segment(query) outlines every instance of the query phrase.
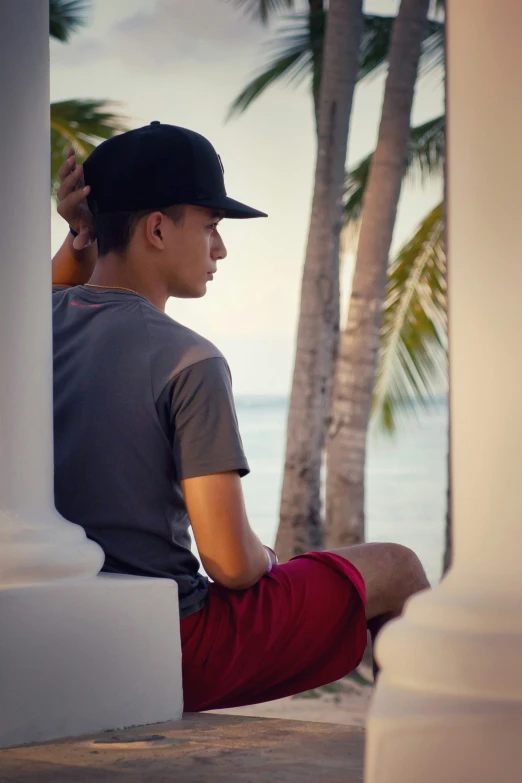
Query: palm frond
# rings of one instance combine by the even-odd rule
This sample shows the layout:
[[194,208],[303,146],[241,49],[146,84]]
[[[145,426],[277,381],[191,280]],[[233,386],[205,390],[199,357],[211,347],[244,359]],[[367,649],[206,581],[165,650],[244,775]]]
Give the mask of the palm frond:
[[420,177],[421,181],[435,174],[442,175],[444,170],[445,152],[446,118],[444,114],[411,129],[410,142],[406,175],[415,181],[415,177]]
[[439,204],[425,219],[412,238],[398,253],[389,268],[372,411],[373,420],[381,430],[393,433],[399,414],[415,409],[415,404],[425,405],[436,396],[437,392],[447,382],[447,286],[444,235],[443,204]]
[[[296,14],[289,20],[284,21],[277,32],[275,39],[269,46],[270,60],[259,75],[253,79],[237,97],[229,109],[228,118],[242,113],[271,85],[278,81],[282,80],[288,84],[298,84],[308,77],[313,77],[314,65],[314,50],[317,46],[312,39],[311,18],[309,14]],[[320,38],[321,48],[324,38],[321,33]]]
[[91,0],[49,0],[50,36],[62,42],[67,42],[73,33],[86,24],[86,14],[91,5]]
[[[273,39],[267,47],[267,62],[260,70],[259,74],[251,80],[233,102],[228,113],[228,118],[241,114],[274,83],[282,81],[288,84],[298,85],[309,78],[314,98],[317,104],[322,70],[322,58],[327,14],[325,10],[311,10],[305,13],[296,13],[283,17]],[[364,15],[364,30],[361,46],[359,80],[378,72],[387,62],[392,30],[395,16]],[[438,22],[430,22],[426,40],[426,46],[431,40],[436,41],[441,33],[442,25]],[[232,0],[241,5],[257,6],[259,0]]]
[[51,104],[51,170],[52,182],[55,183],[58,170],[63,161],[66,150],[70,147],[74,148],[80,162],[84,160],[100,142],[111,137],[117,133],[125,130],[124,119],[119,115],[110,110],[112,103],[102,100],[69,100]]
[[[390,47],[392,32],[396,17],[392,16],[372,15],[366,14],[364,20],[364,31],[362,40],[361,59],[359,80],[371,75],[377,75],[383,68],[387,62]],[[433,67],[438,57],[441,63],[443,59],[443,45],[444,23],[434,20],[430,20],[427,27],[420,67],[420,71]]]
[[[420,177],[421,181],[432,174],[443,174],[445,150],[445,115],[441,115],[421,125],[411,128],[407,167],[405,176],[413,180]],[[345,195],[344,218],[345,226],[352,231],[356,230],[362,211],[365,190],[368,180],[373,153],[357,164],[347,175],[345,185]]]
[[361,218],[364,194],[368,180],[370,167],[373,153],[360,161],[347,175],[345,185],[344,202],[344,223],[345,227],[359,222]]
[[293,9],[294,5],[294,0],[228,0],[234,5],[244,11],[246,14],[258,19],[264,24],[266,24],[270,16],[283,10]]
[[228,111],[227,120],[245,112],[256,99],[261,96],[268,87],[278,81],[285,80],[289,83],[303,80],[308,74],[311,68],[310,59],[297,52],[290,52],[277,59],[261,74],[253,79],[235,99]]
[[444,47],[445,49],[444,30],[444,22],[436,22],[432,21],[429,23],[432,28],[437,28],[424,40],[419,65],[419,75],[425,75],[431,72],[435,69],[444,67],[445,60]]

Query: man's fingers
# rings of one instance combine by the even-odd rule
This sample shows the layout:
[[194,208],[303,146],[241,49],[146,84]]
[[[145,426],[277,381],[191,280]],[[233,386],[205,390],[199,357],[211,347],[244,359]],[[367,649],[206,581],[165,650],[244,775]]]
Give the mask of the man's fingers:
[[59,169],[57,175],[58,180],[61,182],[70,174],[73,168],[73,164],[74,158],[67,158],[62,164]]
[[80,178],[81,178],[81,172],[78,168],[66,175],[61,181],[61,185],[58,191],[58,198],[61,199],[65,198],[70,192],[76,189]]
[[90,190],[89,185],[79,190],[74,190],[65,197],[60,200],[57,209],[58,213],[67,220],[67,216],[76,209],[81,202],[86,198]]
[[60,167],[57,174],[58,178],[61,182],[73,171],[76,165],[76,160],[74,152],[71,148],[67,153],[66,157],[63,164]]
[[83,186],[83,171],[82,167],[78,167],[63,179],[61,186],[58,191],[57,196],[59,201],[64,200],[72,191],[80,190]]

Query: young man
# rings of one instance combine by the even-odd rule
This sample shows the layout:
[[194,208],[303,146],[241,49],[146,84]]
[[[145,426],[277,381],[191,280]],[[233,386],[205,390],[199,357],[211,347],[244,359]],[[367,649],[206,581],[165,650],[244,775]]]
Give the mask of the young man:
[[[374,635],[385,621],[400,614],[407,597],[429,585],[419,561],[409,549],[391,544],[368,544],[331,552],[308,553],[280,566],[273,552],[261,543],[248,523],[240,481],[249,471],[239,434],[228,367],[218,348],[163,313],[168,297],[201,298],[227,252],[218,230],[220,219],[266,216],[226,196],[221,160],[210,143],[196,133],[172,126],[153,123],[103,142],[79,168],[71,151],[60,172],[59,211],[72,230],[53,262],[55,493],[57,509],[68,519],[79,524],[106,552],[104,571],[174,579],[179,589],[185,707],[189,711],[236,706],[278,698],[322,685],[347,675],[359,662],[365,649],[368,626]],[[196,558],[190,553],[189,524],[192,530],[209,581],[200,574]]]

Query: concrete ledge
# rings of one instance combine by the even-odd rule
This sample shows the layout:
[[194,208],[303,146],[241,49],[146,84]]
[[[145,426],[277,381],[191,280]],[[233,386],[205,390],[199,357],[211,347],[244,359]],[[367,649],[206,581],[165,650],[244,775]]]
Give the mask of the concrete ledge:
[[0,748],[110,729],[180,719],[182,712],[181,658],[177,588],[174,581],[124,576],[101,575],[92,579],[56,582],[0,591]]
[[182,722],[108,733],[55,743],[0,751],[0,778],[3,783],[116,783],[164,783],[168,781],[182,781],[186,783],[265,783],[269,781],[280,783],[363,783],[363,730],[332,724],[204,714],[185,716]]

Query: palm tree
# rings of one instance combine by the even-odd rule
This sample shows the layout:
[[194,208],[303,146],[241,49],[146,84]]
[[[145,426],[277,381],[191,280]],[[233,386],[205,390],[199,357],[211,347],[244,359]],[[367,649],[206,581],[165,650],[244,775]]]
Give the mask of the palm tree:
[[[413,182],[419,181],[424,182],[433,175],[443,176],[445,153],[445,130],[446,120],[445,115],[441,115],[417,126],[410,128],[405,176]],[[364,196],[368,182],[369,174],[374,152],[363,159],[347,174],[345,190],[345,228],[352,234],[358,233],[363,204]]]
[[50,36],[62,42],[68,42],[70,36],[80,28],[86,24],[86,16],[91,4],[90,0],[49,0]]
[[[410,414],[419,405],[423,406],[447,388],[448,377],[447,344],[448,340],[447,325],[447,264],[445,250],[445,202],[441,202],[424,220],[411,240],[399,251],[389,268],[372,409],[373,417],[382,431],[394,433],[397,419],[403,410]],[[452,562],[451,454],[448,450],[447,471],[447,501],[443,563],[443,574],[447,571]],[[447,436],[450,442],[451,417]]]
[[[425,219],[413,237],[398,253],[389,268],[372,410],[373,415],[381,429],[390,433],[394,432],[397,418],[404,409],[409,415],[419,405],[423,405],[447,388],[448,377],[447,344],[447,266],[445,250],[445,202],[441,202]],[[451,452],[448,450],[447,473],[448,479],[443,574],[450,568],[452,559]]]
[[[229,116],[244,112],[272,84],[279,80],[285,80],[290,83],[298,83],[306,78],[310,79],[314,103],[316,124],[318,119],[318,89],[320,82],[326,13],[322,0],[309,0],[309,14],[294,14],[281,25],[267,65],[259,76],[252,80],[236,99],[230,109]],[[315,492],[309,492],[314,501],[307,514],[302,512],[295,515],[291,522],[286,518],[284,526],[292,529],[295,546],[291,552],[284,551],[286,556],[300,552],[297,541],[320,541],[320,534],[316,532],[317,522],[317,506],[320,489],[320,460],[324,439],[316,439],[313,453],[308,450],[308,462],[301,463],[304,483],[314,482]],[[364,28],[361,44],[359,79],[375,72],[385,64],[388,54],[394,17],[388,17],[365,15]],[[425,70],[441,63],[443,47],[443,23],[431,21],[428,25],[422,56],[422,66]],[[437,148],[437,144],[431,139],[433,128],[418,129],[418,138],[413,135],[411,169],[418,168],[423,172]],[[255,8],[264,20],[269,12],[294,6],[292,0],[268,2],[261,0],[233,0],[236,4],[247,8],[251,11]],[[346,220],[354,204],[349,201],[359,199],[362,207],[362,188],[348,178]],[[284,509],[291,507],[292,497],[283,494],[281,512],[282,523]],[[364,161],[359,172],[351,172],[364,184],[369,168],[369,160],[364,178]],[[277,547],[281,553],[283,535],[288,542],[288,533],[280,532]],[[306,523],[313,529],[307,532],[299,529]],[[326,405],[323,438],[327,425],[327,409]]]
[[[448,377],[447,355],[447,284],[445,194],[443,201],[423,221],[412,238],[404,246],[390,263],[382,326],[372,407],[372,416],[381,430],[392,434],[395,430],[396,420],[404,409],[409,415],[415,407],[424,405],[447,387]],[[445,114],[411,130],[410,144],[406,177],[412,179],[425,178],[434,174],[442,175],[446,187]],[[358,234],[364,193],[366,187],[372,156],[370,155],[359,163],[348,175],[346,187],[345,221],[351,236]],[[451,454],[448,452],[448,475],[443,574],[452,562]],[[437,271],[428,269],[426,276],[415,277],[415,270],[423,260],[436,265]],[[440,227],[433,233],[433,218],[443,221],[444,235],[440,236]],[[416,290],[420,285],[418,294],[411,291],[412,284]]]
[[425,35],[430,0],[402,0],[392,36],[386,85],[377,147],[372,159],[364,201],[360,234],[347,323],[341,335],[327,442],[325,541],[329,547],[354,544],[364,540],[364,479],[367,431],[371,409],[382,319],[382,308],[385,292],[388,261],[401,187],[407,164],[410,133],[410,117],[422,46]]
[[[324,6],[324,0],[308,0],[310,10],[306,13],[295,13],[283,19],[268,50],[268,61],[257,76],[250,81],[232,103],[228,116],[232,117],[243,113],[272,85],[281,82],[296,86],[308,78],[313,96],[316,124],[318,116],[318,102],[327,12]],[[395,16],[365,14],[361,47],[358,81],[380,71],[387,61]],[[444,25],[430,19],[424,44],[422,66],[425,71],[440,63],[442,54]],[[256,10],[256,15],[266,22],[269,14],[281,9],[294,7],[294,0],[232,0],[237,5],[251,11]]]
[[[58,169],[68,148],[73,146],[80,161],[87,157],[98,143],[125,129],[123,118],[111,110],[111,102],[102,100],[69,100],[51,104],[51,181],[55,183]],[[67,42],[72,34],[86,23],[86,14],[91,5],[90,0],[49,0],[50,26],[50,36],[62,42]]]
[[354,88],[357,80],[362,23],[362,0],[331,0],[326,28],[324,61],[319,98],[318,129],[318,151],[312,212],[303,276],[296,353],[288,423],[286,460],[282,494],[280,520],[276,546],[282,559],[321,545],[322,530],[319,485],[318,479],[324,435],[324,424],[327,414],[339,319],[339,251],[348,132]]
[[442,202],[434,208],[419,226],[414,235],[398,252],[389,267],[372,404],[373,421],[383,430],[393,433],[398,418],[403,411],[410,413],[416,402],[425,406],[447,382],[447,288],[443,206]]
[[[440,235],[440,224],[434,233],[432,224],[434,217],[445,229],[444,200],[422,222],[413,237],[399,251],[388,267],[388,285],[384,303],[384,310],[372,406],[372,417],[383,432],[395,432],[396,421],[403,410],[409,413],[418,406],[423,406],[447,387],[448,376],[447,357],[447,268],[445,252],[446,238]],[[406,179],[424,179],[435,174],[445,177],[445,114],[411,129]],[[347,176],[345,195],[345,226],[351,236],[357,235],[372,156],[368,155]],[[451,485],[451,455],[448,454],[448,478],[443,573],[450,567],[452,556]],[[426,274],[416,276],[426,262],[430,265],[436,264],[436,270],[424,267]]]
[[[372,405],[372,418],[380,429],[391,434],[395,431],[396,421],[403,411],[410,412],[413,404],[424,405],[447,383],[447,294],[444,228],[444,202],[440,202],[422,221],[413,235],[390,261],[387,272],[387,283]],[[445,164],[445,116],[442,115],[411,129],[405,179],[413,182],[437,175],[443,176]],[[345,190],[345,230],[352,236],[359,232],[364,193],[366,188],[372,159],[371,153],[356,165],[347,176]]]
[[[448,375],[447,358],[447,269],[445,258],[445,237],[440,238],[439,233],[432,234],[432,218],[435,213],[446,224],[444,214],[445,199],[424,220],[411,240],[400,250],[388,269],[388,287],[385,299],[371,418],[376,419],[381,429],[390,433],[394,432],[397,418],[403,410],[410,412],[416,406],[425,404],[447,386]],[[445,178],[445,114],[411,129],[406,179],[422,180],[435,174]],[[350,235],[357,235],[372,156],[370,154],[348,173],[345,194],[345,224]],[[417,281],[422,287],[422,296],[409,296],[408,288],[411,284],[409,270],[413,270],[416,259],[426,253],[438,259],[439,273]],[[451,509],[451,460],[448,454],[448,482],[443,571],[448,569],[452,558]],[[388,335],[396,334],[395,350],[389,350],[395,341],[388,341]],[[429,239],[435,237],[437,246],[431,248]],[[435,361],[425,362],[426,354]],[[402,303],[400,308],[395,306],[398,299]]]
[[294,7],[294,0],[231,0],[234,4],[253,16],[259,18],[262,22],[266,24],[270,15],[283,9],[289,9]]

